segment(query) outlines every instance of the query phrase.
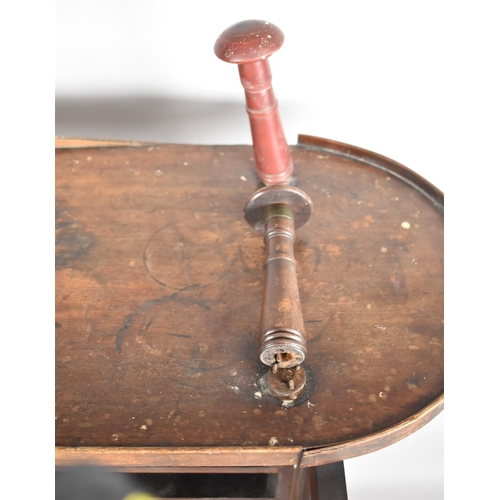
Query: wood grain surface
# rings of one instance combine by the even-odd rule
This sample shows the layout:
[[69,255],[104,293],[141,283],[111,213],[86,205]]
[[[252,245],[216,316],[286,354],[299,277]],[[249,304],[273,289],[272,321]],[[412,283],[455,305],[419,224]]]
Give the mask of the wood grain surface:
[[350,448],[355,455],[380,448],[418,428],[443,407],[443,195],[412,172],[390,160],[347,145],[304,137],[301,144],[291,147],[296,172],[294,184],[311,196],[315,209],[308,223],[297,231],[295,252],[308,349],[306,368],[310,381],[307,391],[291,408],[263,395],[258,382],[263,370],[256,351],[262,293],[264,252],[263,237],[245,222],[242,209],[249,196],[260,186],[253,163],[251,146],[161,145],[63,148],[56,151],[56,439],[61,453],[76,446],[82,450],[102,449],[259,448],[268,452],[286,447],[309,450],[311,465],[339,459],[339,454],[313,458],[321,450]]

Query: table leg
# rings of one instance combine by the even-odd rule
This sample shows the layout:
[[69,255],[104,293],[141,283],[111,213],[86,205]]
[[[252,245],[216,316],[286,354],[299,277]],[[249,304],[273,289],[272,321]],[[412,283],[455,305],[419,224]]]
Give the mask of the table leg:
[[311,500],[348,500],[343,460],[335,463],[309,468],[309,481],[311,493]]

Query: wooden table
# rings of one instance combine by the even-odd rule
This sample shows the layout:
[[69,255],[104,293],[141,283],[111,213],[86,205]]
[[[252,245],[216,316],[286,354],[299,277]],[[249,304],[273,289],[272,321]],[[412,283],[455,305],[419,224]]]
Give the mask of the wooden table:
[[259,379],[264,372],[256,350],[262,292],[264,252],[262,237],[243,218],[243,204],[260,185],[255,173],[252,147],[121,143],[59,140],[56,156],[56,464],[58,468],[90,461],[130,473],[226,473],[267,474],[262,496],[284,499],[319,498],[346,498],[342,461],[383,448],[418,430],[443,409],[443,194],[412,171],[387,158],[359,148],[319,138],[302,136],[291,150],[296,172],[295,184],[312,198],[315,210],[308,223],[298,231],[295,252],[308,349],[306,368],[309,382],[305,394],[290,407],[268,397],[260,391]]

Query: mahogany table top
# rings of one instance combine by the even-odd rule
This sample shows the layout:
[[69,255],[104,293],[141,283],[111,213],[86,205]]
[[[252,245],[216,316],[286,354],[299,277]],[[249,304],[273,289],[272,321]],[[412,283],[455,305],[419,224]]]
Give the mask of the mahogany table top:
[[56,443],[63,458],[68,450],[107,450],[111,452],[202,449],[206,452],[258,450],[277,455],[304,449],[305,464],[347,458],[383,447],[418,429],[443,408],[443,194],[413,172],[384,157],[341,143],[303,136],[291,150],[296,172],[295,185],[310,195],[315,208],[309,222],[298,230],[295,248],[299,286],[307,336],[308,355],[305,363],[310,383],[305,395],[289,408],[263,395],[257,382],[263,368],[256,351],[262,293],[264,252],[263,236],[247,224],[242,213],[245,202],[260,185],[255,173],[251,146],[148,145],[59,148],[56,155]]

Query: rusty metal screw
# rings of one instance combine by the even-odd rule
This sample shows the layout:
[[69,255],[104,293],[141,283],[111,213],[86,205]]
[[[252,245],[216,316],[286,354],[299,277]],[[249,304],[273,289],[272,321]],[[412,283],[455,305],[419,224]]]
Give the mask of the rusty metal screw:
[[266,379],[268,391],[277,399],[292,401],[296,400],[305,390],[307,379],[305,370],[297,370],[297,366],[295,369],[279,369],[276,373],[271,369],[268,371]]
[[241,82],[244,88],[252,135],[256,166],[258,175],[264,184],[271,185],[286,182],[291,176],[293,172],[293,164],[289,147],[285,138],[276,100],[271,83],[272,76],[267,58],[280,48],[284,40],[284,36],[280,29],[267,21],[249,20],[234,24],[225,30],[218,38],[214,47],[215,54],[224,61],[238,65]]

